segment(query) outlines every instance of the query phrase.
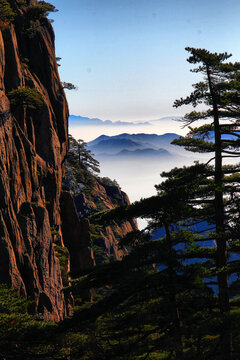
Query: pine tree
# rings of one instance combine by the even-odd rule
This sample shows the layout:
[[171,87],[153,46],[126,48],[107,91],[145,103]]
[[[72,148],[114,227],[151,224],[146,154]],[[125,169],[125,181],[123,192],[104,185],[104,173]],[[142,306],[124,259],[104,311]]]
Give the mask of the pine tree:
[[[216,305],[212,291],[204,283],[203,279],[207,269],[212,263],[208,261],[196,263],[185,264],[186,259],[206,258],[213,258],[215,249],[196,248],[196,241],[202,238],[177,222],[189,223],[191,218],[196,212],[191,200],[199,195],[199,179],[195,179],[193,175],[196,171],[195,166],[188,169],[184,169],[180,175],[180,170],[176,169],[171,173],[172,179],[165,181],[158,189],[158,195],[135,203],[126,207],[121,207],[92,216],[90,220],[97,219],[102,224],[115,219],[122,220],[130,218],[134,215],[151,219],[150,229],[162,227],[166,230],[163,237],[154,241],[149,241],[138,231],[122,241],[123,246],[130,246],[133,250],[121,261],[98,267],[85,273],[83,277],[74,281],[71,290],[75,292],[80,292],[86,287],[92,286],[98,288],[104,285],[111,286],[110,295],[90,307],[86,313],[86,308],[75,314],[75,319],[70,320],[77,326],[85,318],[90,319],[94,322],[98,317],[105,318],[111,312],[111,321],[105,323],[109,342],[113,344],[117,338],[121,345],[112,346],[110,358],[123,359],[139,359],[143,356],[157,358],[163,358],[184,359],[187,351],[188,358],[197,356],[196,348],[204,348],[203,355],[199,355],[198,359],[206,359],[205,355],[212,349],[213,344],[207,346],[203,339],[206,334],[206,329],[214,317],[213,310]],[[118,329],[118,335],[114,334],[114,329]],[[187,186],[185,181],[188,175],[189,180]],[[197,168],[205,168],[199,164]],[[142,314],[139,320],[139,310]],[[103,348],[107,346],[102,342]],[[137,343],[141,337],[141,343]]]
[[76,159],[77,157],[79,166],[83,168],[85,170],[87,170],[93,173],[93,174],[101,172],[100,171],[99,167],[99,163],[93,156],[93,155],[89,149],[87,149],[87,143],[85,142],[81,139],[75,140],[70,134],[69,136],[69,152],[68,157],[75,159]]
[[70,135],[69,136],[69,148],[67,156],[65,163],[65,178],[63,182],[63,189],[70,191],[74,194],[76,194],[80,191],[86,194],[91,192],[94,185],[96,174],[100,172],[99,166],[99,162],[95,159],[91,151],[86,148],[86,143],[81,140],[77,140]]
[[[208,201],[213,204],[214,210],[215,235],[217,245],[216,264],[218,271],[219,303],[221,313],[228,318],[230,307],[229,298],[227,265],[228,261],[227,244],[233,237],[228,234],[234,232],[229,230],[232,219],[232,212],[229,206],[228,197],[224,196],[225,191],[227,188],[226,182],[230,180],[231,174],[238,173],[240,169],[239,165],[223,167],[223,157],[238,157],[240,153],[238,150],[240,145],[239,138],[240,92],[240,77],[239,73],[240,67],[240,63],[224,63],[231,55],[224,53],[211,53],[204,49],[185,48],[191,54],[187,61],[192,64],[201,64],[196,69],[190,70],[196,73],[201,72],[204,76],[204,81],[193,84],[194,90],[187,98],[174,101],[174,107],[191,104],[194,108],[201,103],[207,105],[207,109],[199,112],[193,111],[185,115],[183,122],[187,125],[191,125],[196,121],[203,120],[205,124],[195,128],[190,127],[190,133],[184,138],[176,139],[173,143],[185,147],[187,150],[201,152],[213,152],[214,156],[209,161],[215,161],[212,177],[214,186],[214,192],[208,196]],[[230,323],[227,319],[224,324],[221,338],[222,352],[222,359],[227,360],[231,359],[231,352],[232,344]],[[231,186],[231,195],[236,201],[238,205],[238,197],[233,186]],[[235,180],[239,179],[239,175],[235,175]]]

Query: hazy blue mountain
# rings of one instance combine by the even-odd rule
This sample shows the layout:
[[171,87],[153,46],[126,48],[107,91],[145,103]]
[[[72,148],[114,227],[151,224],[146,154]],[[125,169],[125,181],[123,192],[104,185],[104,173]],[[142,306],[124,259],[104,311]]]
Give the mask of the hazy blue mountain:
[[104,140],[106,140],[112,137],[106,135],[102,135],[98,137],[94,140],[90,142],[88,142],[88,146],[90,147],[91,145],[91,147],[95,145]]
[[106,126],[122,126],[147,125],[159,125],[168,123],[174,121],[178,121],[182,119],[182,117],[178,116],[169,116],[153,120],[145,121],[120,121],[102,120],[98,118],[91,118],[78,115],[70,115],[69,118],[70,125],[87,126],[95,125]]
[[143,158],[150,157],[151,159],[154,157],[167,157],[172,155],[165,149],[160,149],[156,150],[154,149],[148,148],[146,149],[142,149],[144,150],[139,149],[131,151],[125,149],[115,155],[115,156],[120,157],[135,158]]
[[157,144],[161,141],[164,142],[170,142],[174,139],[179,137],[179,135],[175,133],[166,133],[162,135],[141,133],[135,134],[123,133],[118,135],[112,136],[101,135],[101,136],[88,143],[90,145],[94,143],[94,144],[100,142],[101,140],[105,140],[110,138],[113,139],[130,139],[134,141],[141,142],[147,142]]
[[[145,155],[151,156],[159,155],[164,156],[162,154],[169,155],[169,150],[174,147],[171,144],[172,140],[179,137],[179,135],[172,133],[167,133],[162,135],[152,134],[146,134],[142,133],[138,134],[132,134],[124,133],[119,135],[111,136],[101,135],[101,136],[90,142],[88,144],[89,149],[96,155],[101,154],[116,154],[119,156],[126,155],[137,156]],[[130,154],[126,151],[133,151],[134,149],[134,153]]]
[[91,118],[80,116],[70,115],[69,118],[70,125],[85,126],[90,126],[94,125],[101,126],[132,126],[141,124],[142,125],[151,125],[150,122],[130,122],[114,121],[114,122],[110,120],[102,120],[98,118]]
[[[88,143],[89,149],[94,150],[95,157],[100,163],[101,176],[109,177],[117,180],[119,184],[123,187],[130,196],[131,201],[139,200],[140,198],[155,195],[156,191],[154,185],[161,182],[160,174],[164,171],[169,171],[175,167],[187,166],[192,165],[194,161],[200,161],[199,154],[189,152],[178,146],[171,145],[172,140],[180,136],[175,133],[167,133],[163,135],[140,133],[129,134],[125,129],[125,132],[114,136],[106,136],[102,131],[101,136]],[[122,145],[127,144],[121,140],[130,140],[134,143],[134,147],[127,149]],[[102,143],[104,140],[111,144],[110,148],[106,152],[102,150]],[[121,149],[117,151],[114,147],[114,142],[121,145]],[[204,157],[204,162],[208,161]]]
[[162,135],[152,134],[147,134],[141,133],[141,134],[121,134],[118,136],[122,137],[122,135],[123,135],[124,138],[129,138],[135,141],[139,142],[143,144],[148,143],[146,144],[151,144],[151,147],[157,146],[158,147],[169,146],[174,139],[179,137],[179,135],[174,133],[166,133]]
[[121,138],[113,138],[109,137],[111,138],[104,138],[103,140],[93,143],[95,144],[91,146],[89,142],[88,146],[94,154],[105,153],[111,154],[115,154],[123,150],[132,150],[141,149],[145,146],[140,143],[133,141],[129,139]]

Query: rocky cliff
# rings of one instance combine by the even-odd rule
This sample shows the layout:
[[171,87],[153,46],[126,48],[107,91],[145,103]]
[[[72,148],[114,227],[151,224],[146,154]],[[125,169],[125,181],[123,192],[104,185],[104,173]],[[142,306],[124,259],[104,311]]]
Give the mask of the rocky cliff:
[[[136,222],[117,223],[112,227],[92,229],[84,212],[111,208],[122,202],[128,203],[127,196],[117,187],[107,185],[92,177],[88,187],[89,196],[80,191],[74,200],[71,194],[62,190],[62,182],[64,175],[64,163],[67,153],[68,136],[67,131],[68,108],[62,84],[58,74],[54,45],[54,34],[51,24],[46,17],[49,11],[54,11],[54,7],[45,1],[25,0],[1,0],[0,13],[0,184],[0,283],[7,284],[32,301],[32,312],[42,314],[43,319],[59,321],[71,312],[72,298],[63,296],[62,287],[68,283],[70,270],[74,272],[94,266],[96,257],[100,262],[113,258],[121,259],[125,250],[119,250],[117,244],[119,238],[136,226]],[[93,249],[96,253],[94,258]]]
[[62,228],[65,244],[68,249],[70,256],[70,270],[74,273],[78,273],[82,269],[86,269],[91,268],[95,263],[91,243],[90,225],[87,218],[80,219],[77,213],[76,207],[74,201],[74,199],[68,191],[62,191],[61,202]]
[[0,21],[0,173],[0,282],[7,283],[24,295],[35,301],[35,311],[42,313],[45,319],[60,320],[66,315],[68,307],[61,291],[63,285],[59,261],[53,243],[53,230],[57,229],[59,246],[64,247],[61,229],[60,206],[59,202],[63,172],[63,163],[67,149],[67,127],[68,109],[62,85],[59,79],[54,48],[54,35],[51,24],[43,14],[33,16],[37,2],[32,0],[27,2],[23,1],[9,1],[15,14],[14,22]]
[[[98,224],[89,223],[88,218],[93,214],[100,211],[114,208],[119,205],[127,205],[130,203],[128,197],[120,188],[117,182],[106,177],[99,177],[100,170],[101,166],[88,148],[86,143],[81,140],[76,140],[69,134],[69,149],[65,165],[65,176],[63,184],[63,188],[72,194],[74,201],[70,199],[70,194],[63,192],[61,209],[62,207],[63,226],[65,238],[69,237],[71,244],[69,247],[71,262],[71,272],[78,273],[82,268],[86,268],[94,263],[98,264],[104,262],[108,262],[112,260],[121,260],[123,256],[127,253],[127,249],[120,249],[118,245],[121,238],[129,232],[137,229],[137,224],[135,220],[122,222],[117,220],[110,226],[102,226]],[[86,257],[80,261],[80,253],[75,248],[82,248],[82,252],[86,254]],[[65,224],[65,220],[71,218],[74,219],[74,227],[69,221]],[[76,229],[82,229],[81,232]],[[73,244],[79,245],[73,247]],[[82,263],[81,268],[78,265]]]
[[[105,180],[107,178],[94,178],[90,193],[84,194],[84,192],[74,196],[76,209],[81,221],[87,216],[95,212],[108,209],[112,209],[119,205],[129,205],[130,203],[128,196],[120,188],[120,187],[112,183]],[[138,228],[135,218],[130,221],[123,221],[125,222],[115,221],[113,225],[106,226],[102,226],[91,224],[90,226],[91,240],[95,262],[100,263],[106,261],[117,260],[121,260],[123,256],[127,253],[127,249],[120,249],[118,245],[121,238],[129,232],[136,230]]]

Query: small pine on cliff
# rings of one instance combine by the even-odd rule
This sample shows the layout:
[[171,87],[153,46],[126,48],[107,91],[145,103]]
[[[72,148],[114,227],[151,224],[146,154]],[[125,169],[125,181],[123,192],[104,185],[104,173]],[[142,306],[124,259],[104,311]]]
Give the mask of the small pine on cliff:
[[[99,162],[93,158],[94,156],[82,140],[75,140],[70,134],[69,139],[69,149],[65,166],[65,178],[63,184],[63,189],[70,192],[74,198],[75,204],[79,218],[84,219],[95,213],[103,210],[112,209],[117,206],[122,205],[127,205],[130,203],[128,197],[120,188],[116,181],[106,177],[102,178],[98,176],[99,172]],[[112,226],[101,226],[93,224],[90,225],[92,246],[96,263],[108,262],[114,259],[120,260],[127,251],[126,249],[119,249],[118,244],[119,240],[129,232],[137,229],[137,225],[134,219],[129,221],[120,222],[116,221]]]

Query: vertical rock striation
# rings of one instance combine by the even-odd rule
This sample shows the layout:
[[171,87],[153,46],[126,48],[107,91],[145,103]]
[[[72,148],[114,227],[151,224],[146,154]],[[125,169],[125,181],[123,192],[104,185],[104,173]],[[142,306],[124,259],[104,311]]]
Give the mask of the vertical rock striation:
[[[12,7],[17,14],[14,24],[6,24],[0,32],[0,176],[0,282],[6,283],[31,299],[35,300],[35,311],[42,313],[44,318],[58,321],[66,315],[68,306],[62,292],[62,281],[59,261],[54,250],[54,241],[60,246],[64,247],[61,229],[60,206],[60,197],[63,172],[63,162],[66,156],[67,144],[67,129],[68,107],[58,73],[54,47],[54,35],[50,22],[44,17],[32,24],[33,32],[29,31],[28,9],[30,5],[35,5],[37,1],[28,1],[28,4],[18,5],[17,1],[10,1]],[[13,107],[10,103],[8,94],[13,90],[22,88],[36,89],[43,101],[41,108],[35,109],[25,104]]]
[[[109,185],[97,178],[95,179],[91,189],[91,193],[87,196],[82,193],[75,196],[74,197],[76,208],[80,218],[83,220],[84,216],[100,210],[112,209],[120,205],[129,205],[130,203],[128,196],[121,190],[119,186]],[[114,225],[102,226],[98,233],[98,238],[92,241],[93,245],[102,248],[108,259],[121,260],[125,254],[127,254],[127,249],[120,249],[118,245],[120,239],[130,232],[138,229],[137,223],[135,219],[128,221],[121,221],[115,220]],[[71,257],[71,250],[70,255]]]
[[[60,200],[62,181],[64,174],[63,164],[66,157],[68,140],[67,131],[68,108],[63,88],[58,75],[54,45],[54,33],[50,23],[41,11],[41,7],[45,3],[34,0],[8,0],[16,16],[13,24],[0,20],[0,283],[5,283],[33,301],[32,312],[41,314],[45,320],[59,321],[69,314],[71,307],[71,298],[65,298],[62,289],[68,279],[68,271],[77,272],[82,269],[92,267],[95,263],[91,246],[90,227],[87,219],[79,219],[78,212],[90,207],[96,210],[100,207],[111,208],[121,203],[129,203],[126,195],[117,187],[104,185],[96,179],[92,191],[91,199],[86,199],[82,193],[82,199],[73,199],[68,192],[62,192],[60,212]],[[118,238],[137,227],[135,220],[131,222],[119,223],[114,228],[109,226],[101,231],[100,238],[108,257],[120,260],[125,252],[117,248]],[[69,253],[71,262],[70,268]]]
[[64,240],[65,244],[68,249],[70,256],[70,269],[73,274],[77,274],[81,269],[88,269],[95,265],[93,253],[91,245],[90,225],[88,219],[79,219],[73,198],[69,192],[63,190],[61,198],[61,206],[62,228]]

